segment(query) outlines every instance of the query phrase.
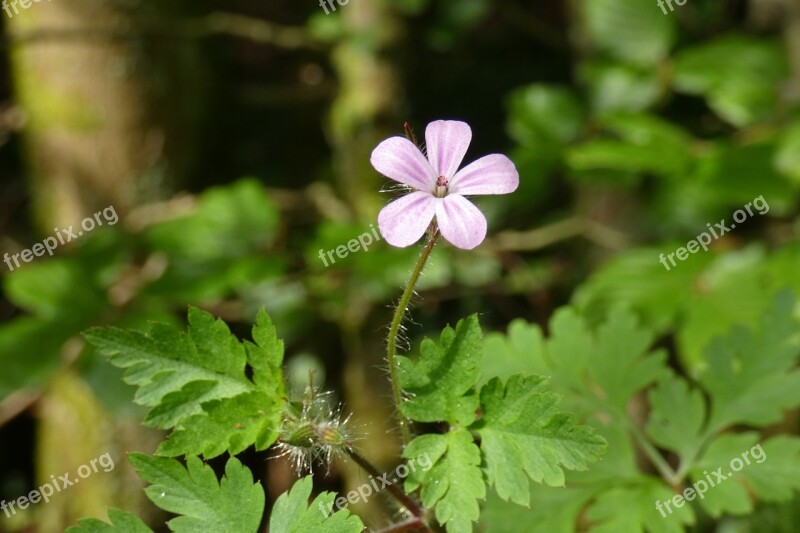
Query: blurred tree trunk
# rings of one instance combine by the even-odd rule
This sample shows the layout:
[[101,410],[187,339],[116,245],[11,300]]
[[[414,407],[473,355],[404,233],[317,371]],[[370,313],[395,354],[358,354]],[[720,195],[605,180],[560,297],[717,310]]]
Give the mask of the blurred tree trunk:
[[[10,58],[16,101],[25,116],[23,138],[33,218],[40,233],[50,234],[56,226],[64,228],[112,204],[121,216],[133,206],[168,196],[172,185],[182,178],[192,157],[193,133],[200,110],[202,79],[197,43],[183,41],[153,30],[155,22],[170,30],[166,24],[187,0],[133,3],[116,0],[62,0],[33,4],[8,20],[8,32],[13,43]],[[127,463],[126,452],[132,450],[153,451],[153,433],[141,431],[139,420],[121,419],[107,411],[79,374],[68,371],[55,378],[38,403],[37,485],[68,472],[73,479],[78,467],[108,452],[117,466],[109,473],[100,472],[36,509],[40,531],[62,531],[82,516],[105,518],[109,504],[141,513],[146,501],[139,480]]]
[[194,44],[158,34],[155,24],[164,29],[164,20],[172,13],[175,2],[167,1],[138,6],[115,0],[67,0],[36,4],[9,19],[8,28],[13,44],[10,57],[16,101],[27,118],[23,134],[34,218],[41,231],[50,234],[54,225],[69,225],[111,204],[123,212],[134,205],[166,197],[171,185],[185,173],[193,142],[189,137],[196,128],[191,119],[198,116],[201,93],[199,58]]

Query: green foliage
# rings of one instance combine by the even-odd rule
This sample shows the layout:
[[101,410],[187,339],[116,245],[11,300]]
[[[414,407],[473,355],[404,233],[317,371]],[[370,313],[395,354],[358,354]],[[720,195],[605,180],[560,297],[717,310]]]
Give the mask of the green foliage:
[[744,126],[769,116],[777,103],[775,88],[787,74],[786,61],[778,43],[770,41],[740,36],[727,36],[714,41],[681,51],[675,58],[674,83],[676,90],[704,96],[713,110],[736,126]]
[[[230,332],[225,323],[196,308],[189,308],[189,329],[185,333],[171,326],[155,324],[149,334],[112,328],[95,328],[86,333],[86,337],[116,366],[126,369],[125,382],[138,386],[135,401],[150,408],[144,423],[156,427],[175,430],[171,437],[159,449],[160,454],[171,456],[201,454],[207,457],[214,457],[228,450],[235,454],[254,444],[257,450],[265,450],[276,440],[283,402],[283,380],[280,366],[283,360],[283,346],[268,315],[262,309],[253,328],[253,342],[240,343]],[[248,378],[247,365],[252,371],[252,378]]]
[[409,418],[422,422],[447,421],[454,425],[468,426],[475,418],[479,401],[473,387],[478,381],[480,374],[479,363],[481,355],[481,332],[477,317],[474,315],[459,322],[454,330],[448,326],[442,333],[439,345],[430,339],[424,339],[420,349],[420,359],[415,362],[405,357],[398,357],[400,384],[409,397],[401,406],[403,413]]
[[481,447],[488,479],[501,498],[525,505],[530,501],[528,476],[535,481],[554,486],[564,486],[564,474],[562,469],[583,470],[591,463],[597,461],[605,451],[606,443],[587,426],[575,426],[569,416],[556,411],[561,399],[558,395],[544,390],[545,380],[540,377],[514,375],[504,385],[500,379],[494,378],[481,389],[481,404],[484,415],[474,429],[481,439]]
[[598,0],[580,4],[589,34],[598,48],[616,58],[634,63],[649,64],[665,58],[675,37],[674,17],[665,16],[654,4],[635,0]]
[[[421,488],[422,504],[435,508],[437,520],[451,532],[471,531],[471,523],[478,520],[480,512],[478,501],[484,499],[487,485],[494,485],[500,498],[527,505],[529,500],[529,479],[553,485],[564,485],[563,468],[581,470],[599,459],[606,449],[605,441],[586,426],[577,426],[570,417],[558,411],[560,396],[546,391],[546,379],[537,376],[520,374],[511,376],[505,385],[500,379],[492,379],[478,391],[481,358],[486,352],[481,341],[481,331],[476,315],[459,322],[455,329],[448,327],[442,332],[440,343],[424,339],[417,362],[401,357],[401,386],[409,398],[400,406],[407,417],[418,422],[447,422],[451,430],[443,435],[428,434],[417,437],[406,448],[404,456],[412,461],[426,454],[434,466],[430,470],[414,472],[406,481],[406,490],[411,491]],[[480,447],[474,442],[475,437],[480,438]]]
[[78,525],[68,528],[65,533],[152,533],[152,530],[148,527],[136,516],[130,513],[113,508],[108,508],[108,514],[111,524],[106,523],[96,519],[80,519]]
[[245,533],[258,531],[263,514],[265,501],[264,491],[259,483],[254,483],[251,472],[235,458],[228,459],[223,478],[218,481],[214,471],[197,457],[188,457],[186,466],[173,459],[131,453],[129,460],[142,478],[151,485],[146,489],[147,497],[163,510],[182,515],[167,522],[171,531],[178,533],[198,533],[210,531]]
[[442,524],[446,524],[448,533],[472,532],[472,523],[478,520],[480,513],[479,501],[485,497],[486,488],[481,470],[481,454],[469,432],[464,429],[456,429],[443,435],[429,434],[418,437],[409,444],[404,452],[404,457],[417,462],[420,457],[426,455],[434,465],[427,470],[419,469],[411,473],[405,483],[406,491],[413,491],[421,487],[422,504],[430,508],[435,508],[437,520]]
[[327,517],[336,494],[327,492],[319,494],[309,505],[308,501],[312,490],[312,477],[304,477],[296,482],[290,490],[279,497],[275,502],[269,524],[270,531],[293,533],[317,532],[322,533],[358,533],[364,530],[364,525],[358,517],[350,515],[349,511],[345,510],[338,511]]
[[800,404],[800,370],[796,369],[800,346],[795,336],[797,324],[792,315],[794,300],[785,292],[779,299],[776,306],[762,317],[760,331],[755,333],[744,328],[735,328],[730,334],[711,343],[707,350],[708,367],[699,380],[711,396],[712,407],[708,424],[711,432],[733,424],[763,425],[779,422],[784,410]]
[[[566,483],[572,490],[559,496],[547,493],[543,499],[575,497],[562,503],[569,512],[561,511],[557,522],[531,531],[567,530],[583,512],[592,525],[590,531],[673,532],[695,522],[697,510],[688,502],[664,518],[653,505],[674,498],[674,487],[689,487],[720,467],[730,477],[694,502],[712,517],[753,512],[754,500],[788,502],[799,488],[793,465],[797,464],[800,438],[784,435],[763,441],[763,458],[754,457],[737,473],[730,475],[733,462],[760,442],[757,432],[731,433],[737,426],[764,427],[779,421],[784,411],[800,406],[798,322],[792,317],[795,301],[788,292],[780,293],[756,329],[736,326],[705,346],[707,366],[695,383],[667,368],[663,352],[648,353],[655,339],[651,332],[639,325],[631,313],[617,308],[601,324],[593,325],[569,307],[556,312],[549,325],[550,337],[545,337],[539,327],[515,320],[506,335],[490,334],[486,340],[486,351],[494,357],[483,364],[485,374],[503,377],[526,371],[551,377],[550,388],[564,396],[564,403],[582,415],[605,421],[597,430],[609,442],[609,453],[598,466],[585,473],[569,462]],[[494,486],[499,498],[511,494],[513,502],[535,506],[547,489],[541,486],[530,498],[523,477],[506,475]],[[631,417],[631,401],[649,390],[647,416],[643,422]],[[483,422],[492,420],[484,395],[493,387],[502,392],[500,379],[494,378],[482,389]],[[539,444],[509,463],[524,464],[546,448]],[[539,377],[514,395],[521,398],[538,396],[535,387],[543,381]],[[506,401],[496,402],[503,417],[513,420],[514,408],[506,393]],[[635,455],[635,447],[644,450],[653,471],[643,470]],[[488,516],[507,508],[490,495]],[[568,448],[558,448],[569,459],[581,456]],[[501,450],[496,456],[506,460],[514,457],[511,450]],[[530,425],[534,407],[526,407],[524,422]],[[675,467],[659,449],[675,453]],[[492,470],[491,455],[485,454],[490,478]],[[544,464],[555,466],[560,461],[551,459]],[[519,377],[511,376],[507,390]],[[482,432],[482,450],[488,441]],[[580,434],[574,428],[567,435]]]

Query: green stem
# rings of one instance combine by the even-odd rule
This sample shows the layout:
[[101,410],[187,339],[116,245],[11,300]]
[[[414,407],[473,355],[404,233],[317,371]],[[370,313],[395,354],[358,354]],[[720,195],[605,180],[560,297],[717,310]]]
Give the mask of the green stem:
[[402,395],[398,379],[396,362],[397,340],[400,327],[410,302],[415,286],[439,236],[438,230],[434,230],[421,254],[418,262],[407,284],[403,294],[396,308],[390,327],[387,345],[387,360],[389,367],[393,397],[403,439],[404,447],[411,441],[410,422],[401,411]]
[[634,438],[638,443],[645,454],[658,471],[662,478],[671,486],[677,485],[680,481],[676,474],[672,468],[636,425],[635,423],[628,421],[627,425]]

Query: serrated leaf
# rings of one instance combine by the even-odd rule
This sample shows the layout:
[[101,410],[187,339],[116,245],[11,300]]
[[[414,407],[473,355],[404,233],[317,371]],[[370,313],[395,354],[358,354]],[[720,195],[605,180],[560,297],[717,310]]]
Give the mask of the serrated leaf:
[[296,482],[290,490],[280,496],[275,502],[270,519],[269,530],[282,533],[359,533],[364,529],[364,525],[358,517],[349,513],[346,508],[330,515],[333,501],[336,497],[334,493],[326,492],[319,494],[309,506],[308,500],[311,494],[313,482],[312,477],[304,477]]
[[800,404],[800,370],[796,369],[800,348],[797,335],[797,324],[791,316],[795,301],[789,292],[783,292],[775,299],[775,306],[762,317],[761,326],[757,332],[741,327],[736,327],[727,335],[712,342],[706,350],[708,365],[700,380],[711,396],[712,407],[709,424],[710,433],[734,424],[764,425],[780,421],[784,410]]
[[510,378],[504,387],[502,380],[494,379],[481,389],[481,405],[484,416],[475,424],[474,429],[481,438],[481,451],[483,455],[489,483],[495,487],[499,496],[526,506],[530,500],[528,478],[554,486],[564,486],[564,469],[583,470],[605,452],[606,444],[591,428],[574,424],[571,417],[557,410],[561,398],[557,394],[546,391],[546,380],[540,377],[517,375]]
[[[225,323],[196,308],[189,308],[189,331],[185,333],[171,326],[155,324],[150,334],[113,328],[91,329],[85,337],[108,357],[112,364],[126,370],[124,379],[127,383],[138,386],[135,401],[151,408],[145,419],[146,424],[161,428],[175,428],[172,438],[161,446],[160,452],[171,456],[201,454],[213,458],[230,448],[235,454],[255,443],[258,450],[267,449],[276,438],[284,392],[281,365],[283,358],[283,347],[269,318],[261,309],[252,333],[256,344],[249,342],[240,343],[232,334]],[[252,379],[248,377],[247,364],[252,368]]]
[[654,340],[652,333],[640,327],[634,315],[627,311],[619,308],[612,311],[606,323],[599,327],[596,334],[596,344],[588,363],[589,374],[596,385],[601,388],[605,401],[620,412],[624,412],[628,401],[635,393],[658,379],[664,373],[666,358],[666,354],[663,350],[648,354],[648,349]]
[[111,525],[100,520],[90,518],[78,520],[78,526],[72,526],[65,530],[65,533],[152,533],[152,530],[139,518],[134,514],[114,508],[108,508],[108,515]]
[[410,474],[405,483],[406,492],[411,492],[422,486],[421,496],[423,505],[428,508],[435,509],[436,518],[439,523],[446,526],[448,533],[471,533],[472,523],[478,520],[480,512],[478,501],[485,498],[486,488],[480,468],[481,454],[469,432],[464,429],[457,429],[443,435],[435,434],[427,434],[416,438],[406,447],[403,456],[411,461],[421,462],[417,458],[426,457],[424,462],[433,465],[429,470],[417,469]]
[[537,325],[528,323],[522,319],[515,319],[508,326],[507,334],[495,332],[488,333],[484,339],[484,355],[481,359],[481,366],[482,372],[480,384],[484,384],[496,376],[504,380],[515,374],[526,373],[531,373],[539,375],[548,375],[550,371],[549,363],[545,360],[545,340],[541,330]]
[[[502,365],[506,367],[499,374],[504,377],[513,369],[523,372],[551,376],[551,390],[565,395],[566,410],[584,414],[611,409],[617,414],[623,413],[630,397],[656,380],[664,371],[665,354],[661,352],[648,353],[648,349],[653,340],[652,332],[638,325],[632,314],[621,309],[614,309],[604,324],[592,331],[584,318],[576,313],[574,309],[567,307],[556,310],[549,324],[550,337],[543,341],[538,326],[517,322],[505,338],[488,335],[493,353],[487,352],[482,368],[491,370]],[[499,362],[489,362],[495,353],[499,354]]]
[[235,458],[230,458],[226,465],[224,478],[218,481],[213,469],[196,457],[188,457],[186,468],[177,460],[134,453],[128,458],[143,480],[151,484],[146,490],[147,497],[163,510],[182,515],[167,522],[171,531],[178,533],[206,533],[210,531],[222,533],[240,533],[257,532],[264,512],[265,496],[262,486],[253,480],[252,473]]
[[478,398],[473,388],[480,378],[479,362],[482,355],[481,331],[476,314],[460,321],[455,329],[448,327],[443,330],[439,343],[427,338],[421,344],[419,360],[413,361],[405,357],[398,357],[399,379],[401,388],[410,397],[400,405],[403,413],[412,420],[423,422],[447,421],[455,425],[467,426],[475,419],[475,412],[478,407]]
[[647,433],[658,446],[677,452],[683,461],[692,461],[694,453],[702,444],[706,433],[703,431],[706,414],[706,403],[701,391],[693,388],[686,380],[672,373],[663,377],[656,388],[649,394],[651,412],[647,427]]
[[265,450],[277,440],[279,417],[277,410],[264,407],[275,404],[270,396],[260,391],[254,391],[231,398],[211,401],[203,404],[204,413],[192,416],[182,421],[180,426],[159,446],[157,454],[167,456],[202,455],[208,458],[219,456],[227,451],[233,455],[239,454],[254,443],[257,450]]

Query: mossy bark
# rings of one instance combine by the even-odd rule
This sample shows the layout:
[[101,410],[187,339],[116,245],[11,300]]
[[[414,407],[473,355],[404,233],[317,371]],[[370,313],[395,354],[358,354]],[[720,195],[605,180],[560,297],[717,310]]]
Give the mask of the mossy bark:
[[23,133],[34,220],[41,231],[50,234],[54,225],[69,225],[111,204],[121,212],[144,202],[166,197],[172,183],[180,179],[187,169],[199,109],[201,69],[195,43],[166,35],[168,18],[176,3],[165,0],[163,10],[150,5],[135,8],[117,0],[62,0],[34,4],[8,20],[8,32],[12,42],[10,59],[16,102],[27,118]]
[[[112,204],[124,222],[125,213],[136,205],[170,196],[172,187],[187,173],[201,108],[203,79],[198,44],[170,32],[170,19],[189,3],[183,0],[135,3],[118,0],[62,0],[34,3],[8,20],[7,29],[12,43],[10,55],[15,100],[25,117],[23,143],[33,221],[40,234],[51,234],[54,227],[67,227]],[[152,432],[142,431],[138,420],[118,418],[107,410],[79,374],[69,370],[54,378],[37,404],[38,429],[36,458],[37,486],[52,481],[51,475],[77,477],[77,468],[108,452],[116,463],[113,471],[96,473],[57,494],[48,505],[39,505],[32,511],[41,531],[61,531],[81,517],[94,516],[106,520],[106,510],[111,504],[135,512],[149,507],[137,477],[128,465],[125,453],[130,450],[152,451],[156,445]]]

